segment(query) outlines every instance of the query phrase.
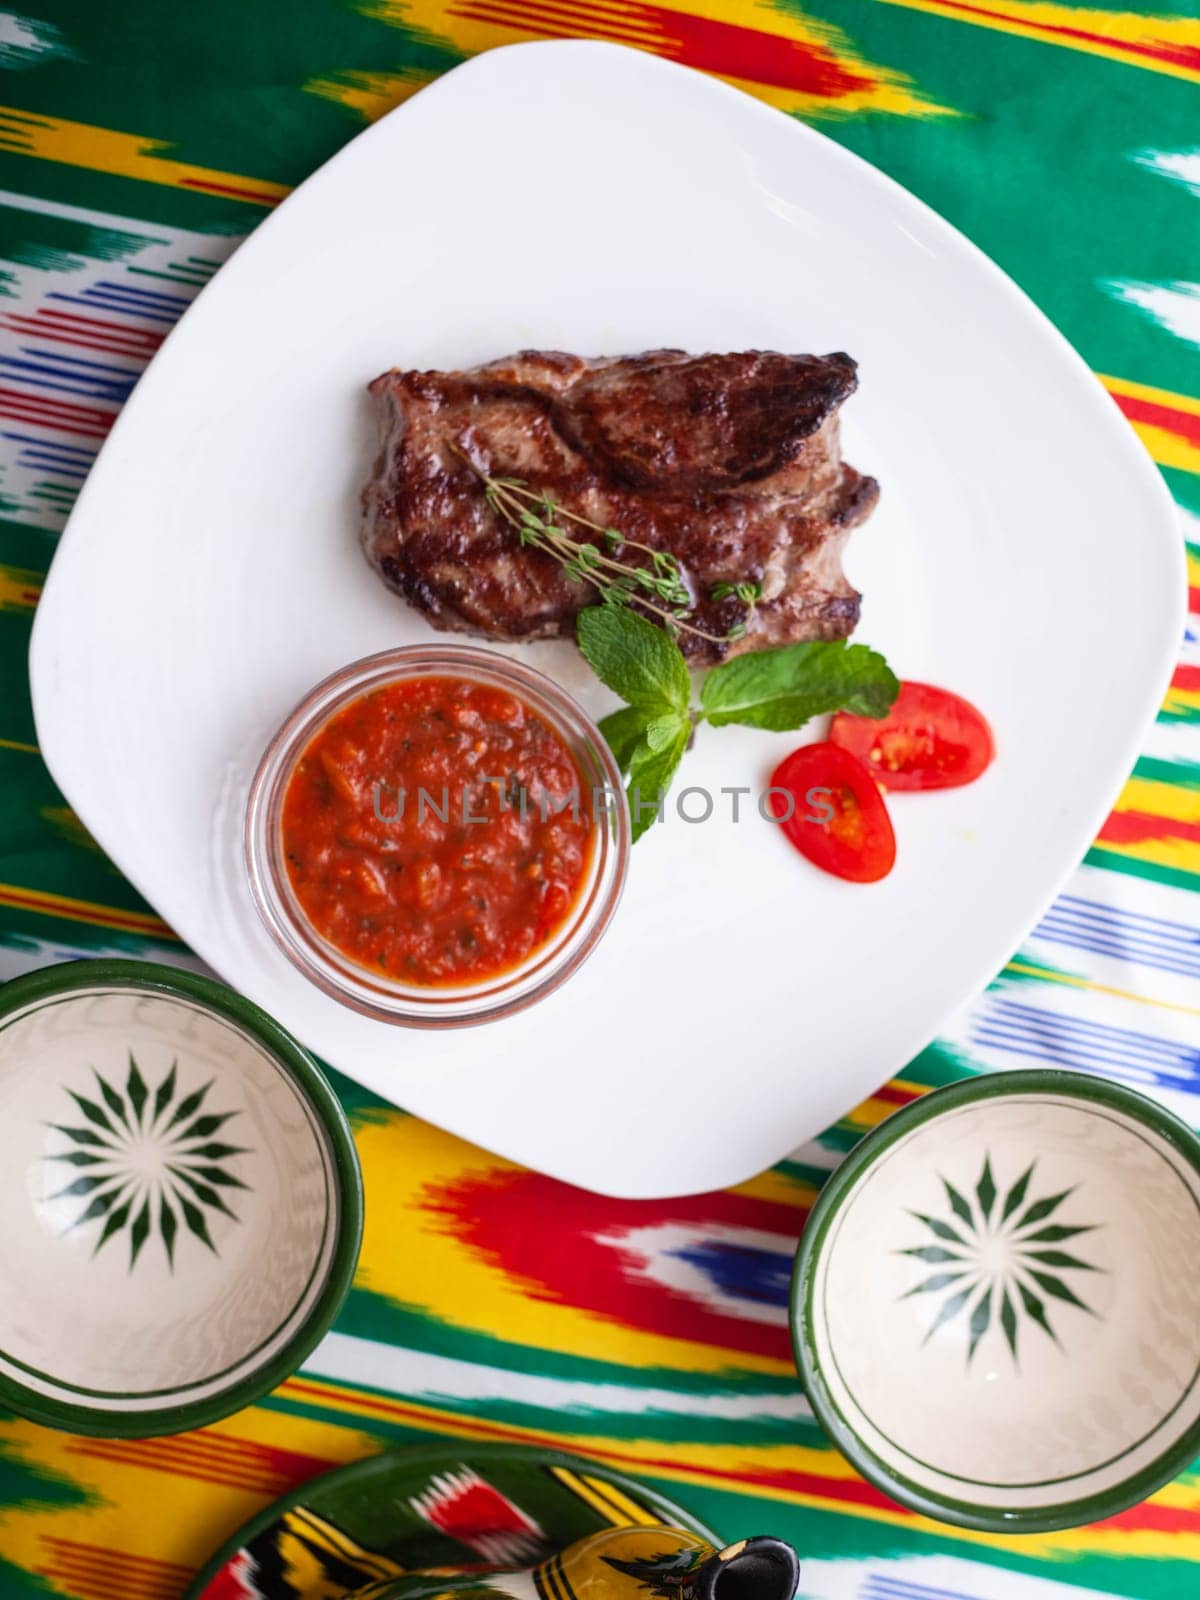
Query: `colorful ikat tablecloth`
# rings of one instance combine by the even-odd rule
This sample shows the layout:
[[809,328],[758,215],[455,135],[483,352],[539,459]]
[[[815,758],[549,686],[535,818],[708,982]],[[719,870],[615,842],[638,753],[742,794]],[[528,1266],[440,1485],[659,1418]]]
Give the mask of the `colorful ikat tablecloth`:
[[[192,959],[90,841],[38,759],[25,666],[29,627],[58,532],[116,413],[177,316],[270,207],[364,125],[470,54],[524,38],[579,36],[620,41],[718,75],[862,153],[945,214],[1015,277],[1083,353],[1162,469],[1178,501],[1182,537],[1200,540],[1200,30],[1195,0],[1130,0],[1119,8],[1032,0],[430,0],[42,0],[0,21],[0,977],[78,955],[132,954],[188,964]],[[932,1085],[979,1070],[1062,1063],[1146,1089],[1200,1126],[1200,647],[1192,624],[1169,695],[1117,806],[1067,890],[993,983],[907,1071],[807,1150],[737,1190],[683,1201],[635,1204],[592,1198],[487,1156],[337,1080],[357,1132],[369,1206],[361,1270],[340,1322],[302,1370],[263,1404],[194,1435],[143,1442],[92,1442],[0,1417],[0,1600],[172,1600],[216,1544],[271,1500],[325,1469],[401,1443],[510,1441],[575,1449],[669,1493],[728,1536],[774,1530],[801,1548],[804,1600],[1183,1600],[1200,1595],[1200,1473],[1190,1473],[1142,1507],[1094,1528],[1018,1540],[954,1532],[905,1513],[861,1481],[821,1436],[796,1385],[784,1306],[794,1242],[823,1177],[864,1130]],[[1200,611],[1200,543],[1192,552],[1194,614]]]

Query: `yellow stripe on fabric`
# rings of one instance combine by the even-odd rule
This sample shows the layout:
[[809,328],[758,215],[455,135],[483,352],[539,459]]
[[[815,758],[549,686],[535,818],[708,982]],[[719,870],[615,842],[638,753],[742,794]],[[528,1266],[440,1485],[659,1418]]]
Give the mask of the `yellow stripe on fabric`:
[[1130,842],[1101,838],[1094,848],[1105,853],[1145,862],[1194,876],[1200,876],[1200,844],[1167,835]]
[[815,1186],[775,1169],[768,1171],[751,1180],[731,1188],[728,1192],[751,1199],[755,1199],[786,1206],[802,1211],[809,1209],[816,1198],[817,1190]]
[[1107,374],[1096,374],[1125,413],[1128,420],[1154,460],[1163,467],[1200,474],[1200,430],[1192,419],[1200,418],[1200,399]]
[[1193,82],[1200,82],[1200,22],[1188,16],[1150,15],[1049,3],[1045,0],[1005,0],[1001,3],[978,0],[885,0],[885,3],[1094,55]]
[[277,204],[290,191],[286,185],[182,162],[164,154],[172,148],[167,142],[147,136],[80,123],[61,117],[26,113],[15,108],[0,106],[0,150],[33,158],[268,207]]
[[1181,412],[1200,417],[1200,399],[1107,374],[1097,373],[1098,378],[1116,397],[1121,395],[1159,405]]
[[0,564],[0,612],[13,612],[30,610],[35,607],[40,596],[43,580],[40,573],[16,567]]
[[1200,789],[1178,786],[1161,780],[1133,777],[1127,781],[1114,809],[1118,812],[1136,811],[1171,820],[1190,823],[1200,823]]
[[433,73],[415,72],[376,72],[354,71],[342,74],[335,78],[319,77],[305,83],[305,89],[352,112],[367,122],[373,122],[409,98],[437,76]]
[[1200,446],[1185,438],[1157,425],[1131,420],[1131,425],[1155,462],[1161,466],[1192,473],[1200,473]]
[[13,909],[70,921],[77,921],[113,929],[151,935],[176,941],[178,937],[160,918],[152,914],[124,910],[46,891],[30,889],[15,885],[0,884],[0,905]]
[[853,1128],[870,1129],[875,1127],[899,1108],[896,1103],[880,1100],[873,1097],[862,1103],[841,1119],[842,1123]]
[[1035,978],[1121,999],[1133,1001],[1140,1005],[1200,1017],[1200,1008],[1181,1003],[1168,1001],[1103,984],[1079,975],[1062,972],[1011,960],[1002,971],[1019,976]]
[[30,743],[0,738],[0,748],[33,755],[40,754],[38,746]]
[[1200,874],[1200,790],[1153,779],[1133,777],[1127,782],[1097,841],[1099,849],[1190,874]]
[[1186,716],[1192,713],[1200,713],[1200,690],[1186,689],[1173,685],[1168,688],[1162,709],[1164,713],[1180,716]]

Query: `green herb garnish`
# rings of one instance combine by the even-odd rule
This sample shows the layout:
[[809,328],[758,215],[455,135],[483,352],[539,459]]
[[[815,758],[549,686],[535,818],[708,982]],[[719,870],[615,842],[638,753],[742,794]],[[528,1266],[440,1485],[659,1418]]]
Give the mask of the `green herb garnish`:
[[841,710],[872,718],[884,717],[897,696],[899,684],[882,656],[865,645],[840,641],[799,643],[738,656],[714,669],[706,678],[700,696],[703,717],[713,725],[740,724],[778,731],[797,729],[814,716]]
[[[571,511],[516,477],[495,478],[480,468],[459,445],[448,447],[478,475],[490,510],[516,531],[521,543],[553,557],[572,580],[594,586],[600,603],[583,609],[577,617],[578,646],[598,677],[627,703],[601,721],[600,728],[627,780],[634,841],[651,826],[698,724],[740,724],[778,731],[798,729],[814,716],[844,710],[873,718],[885,715],[900,688],[882,656],[863,645],[840,641],[802,643],[749,653],[711,668],[703,684],[698,707],[691,704],[691,678],[676,636],[682,632],[720,646],[746,634],[748,621],[740,620],[719,636],[691,622],[695,604],[678,559]],[[714,583],[707,598],[714,603],[736,598],[751,613],[763,594],[759,582],[740,580]],[[576,537],[567,526],[585,530],[586,537]]]
[[703,683],[699,707],[692,707],[688,669],[677,643],[653,623],[633,612],[597,606],[583,610],[576,621],[579,648],[599,678],[629,703],[600,722],[600,728],[627,780],[634,842],[651,826],[697,726],[705,720],[714,726],[738,724],[780,731],[798,729],[814,716],[844,710],[875,718],[885,715],[900,687],[883,657],[866,646],[839,641],[800,643],[747,654],[712,668]]
[[[594,585],[602,605],[615,611],[634,605],[658,618],[663,628],[672,634],[682,631],[717,645],[743,637],[747,623],[740,621],[723,634],[710,633],[690,620],[696,606],[677,557],[627,537],[618,529],[601,525],[564,507],[548,494],[534,490],[522,478],[494,477],[480,468],[462,448],[452,442],[448,447],[475,472],[483,485],[486,501],[494,513],[516,531],[523,546],[536,548],[555,559],[573,581]],[[752,609],[762,591],[757,583],[718,584],[711,593],[712,600],[736,597]],[[591,538],[576,538],[563,523],[586,530]],[[644,562],[621,559],[627,553],[636,553]]]

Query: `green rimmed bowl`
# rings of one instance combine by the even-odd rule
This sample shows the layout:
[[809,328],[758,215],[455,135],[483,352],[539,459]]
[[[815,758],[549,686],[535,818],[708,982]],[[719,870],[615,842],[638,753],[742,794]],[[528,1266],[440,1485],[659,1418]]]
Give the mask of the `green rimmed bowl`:
[[894,1114],[863,1140],[825,1185],[803,1236],[794,1274],[791,1305],[792,1340],[802,1380],[818,1420],[854,1466],[878,1488],[914,1510],[970,1529],[1006,1533],[1048,1531],[1102,1520],[1140,1502],[1200,1455],[1200,1141],[1186,1126],[1137,1092],[1078,1073],[1037,1071],[996,1074],[947,1086]]
[[332,1323],[352,1279],[363,1228],[361,1179],[353,1140],[336,1096],[310,1056],[264,1012],[217,982],[172,968],[130,960],[93,960],[37,971],[0,987],[0,1091],[5,1155],[0,1174],[0,1402],[37,1421],[84,1434],[143,1437],[206,1425],[254,1401],[294,1371]]

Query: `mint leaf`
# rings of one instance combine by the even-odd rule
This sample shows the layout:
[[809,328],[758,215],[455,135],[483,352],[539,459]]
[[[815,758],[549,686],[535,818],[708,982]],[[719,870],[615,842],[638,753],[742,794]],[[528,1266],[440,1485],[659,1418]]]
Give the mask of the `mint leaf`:
[[633,707],[625,707],[602,718],[598,725],[622,773],[627,773],[634,753],[643,742],[648,724],[655,720],[652,712]]
[[681,717],[679,713],[672,711],[652,719],[646,724],[644,736],[646,744],[651,751],[659,753],[665,750],[676,742],[680,735],[681,729],[685,737],[690,734],[690,718]]
[[582,653],[600,679],[631,706],[649,710],[656,716],[671,710],[686,714],[690,698],[690,680],[684,658],[675,640],[663,629],[622,605],[586,607],[577,617],[577,640]]
[[814,641],[746,654],[712,669],[705,680],[701,694],[702,713],[713,726],[736,723],[777,731],[797,729],[816,715],[844,710],[872,718],[884,717],[898,694],[899,684],[883,657],[863,644],[848,645],[845,641]]
[[643,741],[634,752],[630,765],[629,782],[626,792],[630,811],[632,840],[635,844],[656,820],[658,804],[668,789],[687,747],[691,733],[690,718],[678,717],[674,736],[661,749],[653,749],[648,741]]

